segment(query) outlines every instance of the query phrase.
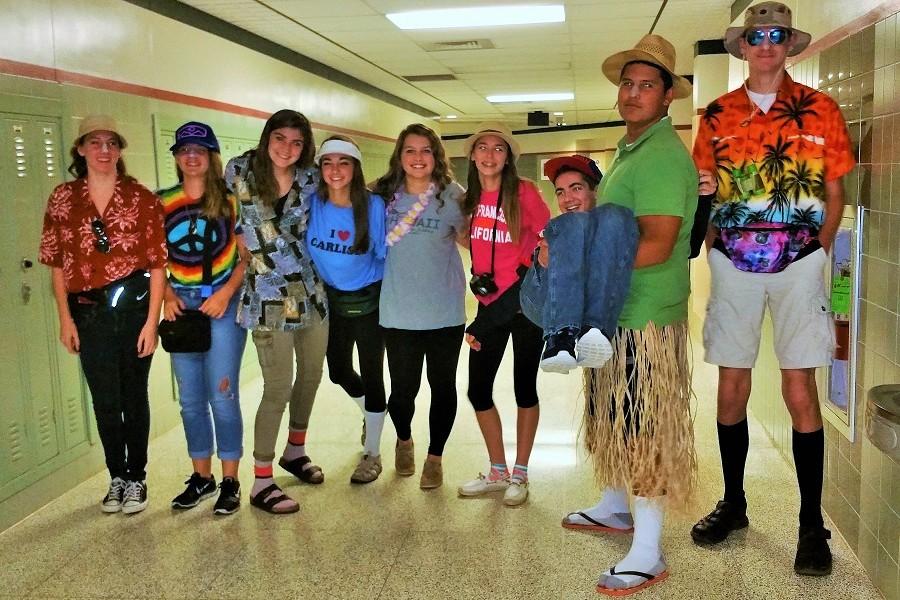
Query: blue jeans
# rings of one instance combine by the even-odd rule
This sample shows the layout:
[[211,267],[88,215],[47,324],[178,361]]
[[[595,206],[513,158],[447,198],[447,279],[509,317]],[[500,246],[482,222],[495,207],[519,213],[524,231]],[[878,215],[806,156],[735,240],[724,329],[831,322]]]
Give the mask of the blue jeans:
[[[193,459],[211,458],[214,448],[213,431],[220,460],[239,460],[242,455],[243,428],[239,398],[239,378],[241,361],[246,339],[246,331],[235,322],[237,307],[240,294],[235,294],[222,318],[211,320],[211,349],[204,353],[172,353],[172,360],[179,391],[179,397],[189,456]],[[199,288],[182,288],[175,291],[189,309],[197,309],[203,302]]]
[[630,209],[607,202],[587,212],[565,213],[551,220],[545,230],[545,237],[550,249],[550,266],[545,269],[536,264],[530,268],[522,284],[520,299],[523,312],[531,321],[543,328],[545,338],[567,327],[583,330],[593,327],[600,329],[609,340],[614,335],[618,319],[628,294],[639,234],[636,219]]

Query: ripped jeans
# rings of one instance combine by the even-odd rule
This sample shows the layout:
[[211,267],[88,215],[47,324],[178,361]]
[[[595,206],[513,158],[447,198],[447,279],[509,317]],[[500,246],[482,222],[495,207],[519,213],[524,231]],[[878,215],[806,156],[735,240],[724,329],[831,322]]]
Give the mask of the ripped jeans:
[[[204,353],[175,353],[171,355],[179,393],[179,398],[189,456],[193,459],[202,459],[212,457],[215,446],[220,460],[239,460],[242,455],[243,426],[239,398],[239,381],[240,367],[246,339],[246,331],[235,322],[236,312],[240,294],[235,293],[224,315],[220,318],[211,320],[211,349]],[[199,287],[175,289],[187,309],[197,309],[202,303]]]

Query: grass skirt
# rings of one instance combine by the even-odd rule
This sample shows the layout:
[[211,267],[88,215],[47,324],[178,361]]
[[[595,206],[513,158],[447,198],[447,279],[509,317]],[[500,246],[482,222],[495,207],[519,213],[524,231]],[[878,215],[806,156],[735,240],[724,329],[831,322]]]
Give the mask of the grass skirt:
[[[641,496],[651,497],[664,496],[667,507],[677,510],[687,508],[697,487],[697,466],[693,433],[691,373],[688,357],[688,334],[686,321],[659,328],[651,323],[642,330],[619,329],[611,341],[614,351],[610,360],[600,369],[584,369],[586,399],[583,426],[585,445],[593,463],[595,477],[601,488],[608,486],[623,487]],[[633,367],[626,364],[628,356],[633,356]]]

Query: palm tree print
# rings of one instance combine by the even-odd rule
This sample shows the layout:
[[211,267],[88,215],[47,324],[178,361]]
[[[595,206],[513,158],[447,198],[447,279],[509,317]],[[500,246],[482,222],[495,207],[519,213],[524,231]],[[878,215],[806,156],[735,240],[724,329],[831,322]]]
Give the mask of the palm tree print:
[[766,212],[767,220],[774,222],[784,222],[784,219],[780,216],[786,213],[791,205],[791,201],[783,178],[777,178],[774,182]]
[[817,198],[821,199],[825,199],[825,173],[822,171],[817,171],[812,180],[811,189],[812,195]]
[[747,224],[762,223],[767,221],[766,214],[766,210],[759,210],[750,212],[746,217],[745,222]]
[[814,229],[819,228],[818,215],[819,213],[814,206],[810,206],[802,209],[798,208],[795,208],[790,222],[795,225],[804,226]]
[[723,112],[724,108],[716,99],[708,105],[702,118],[706,124],[710,126],[714,131],[719,122],[718,115]]
[[808,197],[811,195],[813,186],[813,176],[811,170],[805,161],[799,161],[787,173],[784,179],[785,187],[795,202],[802,197]]
[[794,122],[798,128],[803,129],[803,117],[814,116],[817,112],[812,108],[815,104],[814,90],[807,90],[800,88],[798,94],[790,97],[787,101],[779,100],[771,109],[774,115],[775,120],[783,120],[786,124],[790,122]]
[[765,152],[761,166],[763,171],[772,179],[780,178],[783,174],[786,166],[790,159],[788,152],[795,143],[792,141],[784,140],[779,132],[775,144],[764,144]]
[[735,227],[740,225],[749,211],[747,204],[736,202],[725,202],[716,212],[713,221],[716,226],[722,228]]
[[723,182],[729,182],[731,191],[735,189],[735,185],[733,173],[733,163],[729,157],[729,143],[720,139],[713,139],[713,157],[715,161],[718,179]]

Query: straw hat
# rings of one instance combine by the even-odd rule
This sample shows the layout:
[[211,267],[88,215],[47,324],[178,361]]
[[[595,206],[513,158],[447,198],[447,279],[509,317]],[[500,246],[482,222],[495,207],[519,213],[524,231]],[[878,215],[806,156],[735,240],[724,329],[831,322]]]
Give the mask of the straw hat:
[[744,25],[740,27],[731,27],[726,30],[724,41],[725,48],[734,57],[744,59],[740,46],[740,40],[748,29],[763,27],[782,27],[791,31],[792,35],[791,39],[792,45],[787,56],[795,56],[804,50],[809,44],[811,40],[810,34],[792,27],[792,13],[789,7],[777,2],[764,2],[748,8],[745,13]]
[[628,63],[638,61],[645,62],[655,65],[672,75],[674,98],[684,98],[692,95],[692,84],[686,79],[676,74],[675,69],[676,54],[673,45],[663,37],[655,34],[647,34],[631,49],[614,54],[606,59],[602,65],[602,71],[609,80],[616,85],[620,84],[622,70]]
[[79,125],[78,133],[73,145],[77,145],[83,140],[84,136],[96,131],[108,131],[117,135],[121,143],[121,148],[124,149],[127,145],[124,136],[122,136],[115,120],[111,117],[107,115],[89,115],[83,119]]
[[509,147],[513,162],[517,161],[520,154],[520,149],[519,145],[508,126],[501,122],[493,121],[490,121],[479,124],[475,132],[466,139],[464,143],[465,156],[469,157],[477,140],[488,135],[494,135],[504,140]]

